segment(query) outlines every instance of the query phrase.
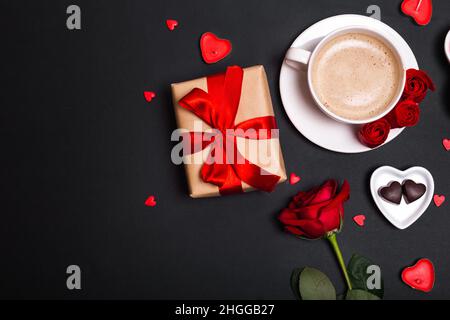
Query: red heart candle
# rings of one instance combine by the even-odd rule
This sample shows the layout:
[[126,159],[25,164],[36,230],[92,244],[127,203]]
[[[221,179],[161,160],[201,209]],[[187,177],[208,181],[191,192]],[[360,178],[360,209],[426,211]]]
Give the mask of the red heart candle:
[[414,19],[417,24],[422,25],[426,25],[430,22],[432,15],[432,0],[404,0],[401,5],[401,9],[404,14],[410,16]]
[[203,59],[206,63],[211,64],[219,61],[226,57],[232,50],[232,46],[230,41],[226,39],[222,39],[218,37],[214,34],[210,32],[205,32],[201,37],[200,42],[200,46]]
[[415,265],[405,268],[402,272],[401,277],[403,281],[412,288],[418,290],[425,292],[430,292],[434,286],[435,278],[435,273],[433,263],[429,259],[423,258],[418,261]]

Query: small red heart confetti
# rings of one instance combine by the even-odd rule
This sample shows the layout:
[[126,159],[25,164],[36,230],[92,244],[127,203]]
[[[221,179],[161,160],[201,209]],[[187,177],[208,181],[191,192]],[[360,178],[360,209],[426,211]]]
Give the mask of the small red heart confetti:
[[293,185],[297,183],[301,180],[300,176],[296,175],[295,173],[292,173],[291,172],[290,177],[289,181],[291,185]]
[[226,57],[230,53],[232,49],[232,45],[230,41],[226,39],[221,39],[214,34],[210,32],[205,32],[201,37],[200,42],[200,46],[203,59],[206,63],[210,64],[215,63]]
[[151,102],[154,97],[155,99],[156,95],[154,92],[150,91],[144,91],[144,97],[147,102]]
[[421,258],[415,265],[404,268],[401,274],[402,281],[412,288],[418,290],[425,292],[430,292],[433,288],[435,280],[435,272],[433,264],[429,259]]
[[171,31],[172,31],[178,26],[178,22],[177,20],[169,19],[167,21],[166,19],[166,24],[168,29]]
[[353,217],[354,222],[359,226],[364,226],[365,220],[366,219],[365,215],[361,214],[359,215],[357,215]]
[[443,143],[442,141],[444,148],[447,150],[445,151],[449,151],[450,149],[450,139],[445,138],[444,140],[443,138]]
[[145,202],[145,205],[149,207],[153,207],[157,205],[156,204],[155,197],[152,195],[148,197]]
[[426,25],[430,22],[432,15],[432,0],[404,0],[401,5],[401,9],[404,14],[412,17],[418,25]]
[[438,194],[434,195],[433,199],[436,206],[439,207],[443,204],[445,200],[445,196],[443,195],[436,195]]

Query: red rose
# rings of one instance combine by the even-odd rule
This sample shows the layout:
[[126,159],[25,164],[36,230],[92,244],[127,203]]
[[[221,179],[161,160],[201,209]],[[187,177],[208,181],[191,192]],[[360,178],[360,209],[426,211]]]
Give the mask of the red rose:
[[395,128],[408,127],[414,126],[418,123],[420,116],[420,109],[418,103],[411,100],[405,100],[399,102],[396,106],[386,117],[390,124],[391,128]]
[[300,192],[293,198],[288,207],[281,212],[279,219],[284,225],[286,230],[298,236],[310,239],[316,239],[327,236],[331,233],[339,230],[343,219],[344,210],[343,209],[343,202],[349,198],[349,184],[345,180],[342,186],[340,192],[337,192],[338,184],[335,180],[328,180],[322,186],[313,189],[307,192]]
[[366,124],[362,126],[358,133],[358,137],[361,142],[369,147],[373,148],[383,144],[386,140],[389,134],[391,127],[389,121],[384,118]]
[[404,90],[403,94],[403,98],[415,101],[415,102],[419,103],[425,98],[428,89],[435,91],[435,86],[431,79],[424,71],[413,69],[408,69],[406,72],[406,81]]

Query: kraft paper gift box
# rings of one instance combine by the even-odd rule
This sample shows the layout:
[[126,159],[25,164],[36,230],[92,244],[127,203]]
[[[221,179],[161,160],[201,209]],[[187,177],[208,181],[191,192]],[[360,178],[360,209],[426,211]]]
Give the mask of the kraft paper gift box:
[[[238,67],[230,67],[243,71],[239,101],[235,117],[234,124],[238,124],[254,118],[273,118],[274,114],[266,74],[263,66],[259,65],[242,69]],[[244,137],[236,137],[237,150],[245,159],[261,168],[265,173],[279,177],[273,185],[286,181],[286,173],[278,135],[263,139],[248,139]],[[210,94],[208,90],[211,85],[209,80],[218,74],[198,79],[177,83],[171,85],[174,107],[178,128],[186,132],[210,132],[214,129],[193,112],[182,106],[185,96],[194,92],[199,95],[204,94],[199,89]],[[205,160],[210,152],[211,144],[202,150],[195,150],[189,154],[184,154],[183,158],[189,189],[190,196],[195,198],[216,196],[226,194],[218,185],[204,181],[201,175],[201,170]],[[241,180],[239,187],[243,188],[238,192],[255,190],[255,186],[252,186]],[[263,150],[265,156],[261,157],[260,153],[254,150]],[[232,191],[227,193],[236,193]]]

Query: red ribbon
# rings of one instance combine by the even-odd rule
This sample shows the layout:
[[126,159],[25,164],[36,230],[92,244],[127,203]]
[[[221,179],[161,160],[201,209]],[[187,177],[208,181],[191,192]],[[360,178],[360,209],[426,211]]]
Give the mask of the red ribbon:
[[[242,181],[255,188],[268,192],[272,191],[279,180],[280,176],[271,174],[243,157],[237,149],[236,138],[241,137],[258,140],[271,138],[271,129],[277,129],[274,116],[257,117],[235,124],[235,120],[240,100],[243,76],[243,69],[237,66],[227,67],[226,73],[207,77],[208,92],[195,88],[179,101],[180,105],[193,113],[205,122],[212,128],[216,129],[216,133],[190,132],[191,149],[198,151],[202,150],[214,141],[221,139],[211,151],[201,169],[201,176],[204,181],[218,186],[220,194],[243,193]],[[233,148],[234,161],[226,160],[227,148]],[[230,135],[232,144],[224,143],[223,138]],[[230,134],[226,129],[233,129],[235,133]],[[264,129],[265,136],[260,134],[260,129]],[[223,161],[210,161],[214,158]]]

